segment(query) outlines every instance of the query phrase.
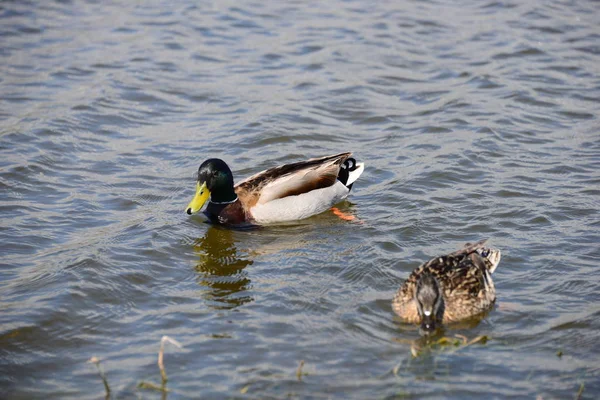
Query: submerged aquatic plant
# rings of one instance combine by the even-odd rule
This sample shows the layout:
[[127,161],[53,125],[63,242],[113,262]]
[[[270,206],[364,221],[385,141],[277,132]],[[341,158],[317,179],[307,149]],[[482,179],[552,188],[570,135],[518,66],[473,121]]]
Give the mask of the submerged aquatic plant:
[[102,379],[105,388],[106,396],[107,400],[110,396],[111,391],[104,371],[100,363],[100,361],[97,357],[93,356],[87,362],[95,364]]
[[181,349],[183,346],[177,341],[165,335],[161,338],[160,347],[158,354],[158,359],[157,363],[161,374],[161,383],[160,385],[150,382],[142,381],[138,386],[139,388],[146,389],[156,390],[165,393],[168,391],[166,386],[168,379],[164,365],[164,346],[167,342],[172,344]]
[[302,369],[304,365],[304,360],[301,360],[297,369],[296,374],[298,381],[302,381],[302,377],[303,375],[307,375],[307,373],[304,373],[302,370]]
[[579,389],[576,395],[575,400],[579,400],[581,397],[583,393],[584,389],[584,385],[583,381],[580,385]]
[[408,366],[410,359],[418,358],[427,351],[430,353],[445,353],[443,352],[453,353],[472,345],[472,344],[479,343],[485,344],[490,338],[486,335],[480,335],[470,340],[464,335],[457,334],[452,337],[444,336],[436,339],[424,337],[416,340],[400,339],[394,338],[393,340],[400,343],[409,344],[410,348],[411,358],[403,360],[392,368],[393,375],[398,376],[400,369],[406,361]]

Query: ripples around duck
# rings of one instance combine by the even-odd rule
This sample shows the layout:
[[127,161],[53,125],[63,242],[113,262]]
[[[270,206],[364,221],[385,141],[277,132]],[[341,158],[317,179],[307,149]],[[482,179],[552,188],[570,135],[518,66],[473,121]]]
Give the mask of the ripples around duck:
[[[584,399],[600,392],[597,343],[600,313],[598,288],[600,181],[598,6],[593,2],[412,1],[254,2],[96,2],[78,0],[49,2],[18,1],[0,3],[0,213],[0,398],[97,398],[103,395],[102,381],[88,358],[100,357],[114,398],[157,397],[161,394],[138,388],[139,381],[159,381],[156,356],[161,335],[169,335],[185,345],[181,350],[167,346],[168,397],[347,398],[443,397],[448,398],[573,398],[582,387]],[[299,223],[250,231],[225,230],[184,214],[199,163],[210,156],[226,159],[239,179],[277,164],[349,150],[368,166],[342,210],[358,219],[348,223],[329,212]],[[413,358],[410,343],[418,337],[416,328],[395,320],[390,304],[394,291],[420,262],[486,236],[504,253],[495,277],[499,304],[479,325],[449,328],[445,335],[488,336],[489,341],[457,349],[433,349]],[[295,374],[302,359],[304,376]]]

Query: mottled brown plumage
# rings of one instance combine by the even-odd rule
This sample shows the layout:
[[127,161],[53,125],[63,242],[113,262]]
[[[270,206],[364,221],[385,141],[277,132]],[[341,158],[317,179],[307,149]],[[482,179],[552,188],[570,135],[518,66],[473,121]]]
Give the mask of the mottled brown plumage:
[[401,318],[410,323],[421,323],[423,319],[419,312],[415,297],[417,285],[420,279],[427,275],[433,276],[437,281],[442,296],[443,304],[441,311],[440,322],[447,323],[454,322],[480,314],[488,310],[493,304],[495,300],[495,289],[491,276],[500,261],[500,250],[484,247],[486,240],[473,244],[466,244],[464,248],[449,254],[433,258],[415,269],[399,289],[392,302],[393,309]]

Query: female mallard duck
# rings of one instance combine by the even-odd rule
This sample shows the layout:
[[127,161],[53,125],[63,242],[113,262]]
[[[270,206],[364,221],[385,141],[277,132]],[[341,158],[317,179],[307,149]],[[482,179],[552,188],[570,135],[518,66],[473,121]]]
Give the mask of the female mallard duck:
[[244,224],[262,224],[303,219],[322,212],[347,197],[353,184],[363,171],[365,165],[356,162],[349,152],[270,168],[256,174],[235,185],[231,171],[225,162],[219,159],[210,159],[202,163],[199,169],[195,195],[185,211],[190,215],[198,211],[208,202],[205,213],[212,222],[231,225]]
[[494,285],[491,276],[500,262],[501,255],[500,250],[484,247],[486,239],[474,244],[467,243],[463,248],[450,254],[433,258],[415,269],[397,292],[392,303],[393,309],[401,318],[410,323],[420,323],[422,333],[428,334],[434,331],[438,323],[450,323],[465,319],[485,312],[492,306],[496,298]]

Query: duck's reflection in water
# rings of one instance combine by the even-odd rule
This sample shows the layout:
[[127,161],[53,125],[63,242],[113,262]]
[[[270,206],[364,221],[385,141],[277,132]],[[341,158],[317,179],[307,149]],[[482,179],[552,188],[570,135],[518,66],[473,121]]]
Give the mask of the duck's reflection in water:
[[245,268],[253,263],[247,252],[240,251],[236,248],[234,237],[238,232],[215,226],[209,226],[204,236],[194,241],[194,249],[199,258],[198,263],[195,268],[198,273],[198,283],[202,286],[208,288],[203,297],[211,307],[230,309],[252,301],[252,297],[245,293],[251,288],[251,281]]

